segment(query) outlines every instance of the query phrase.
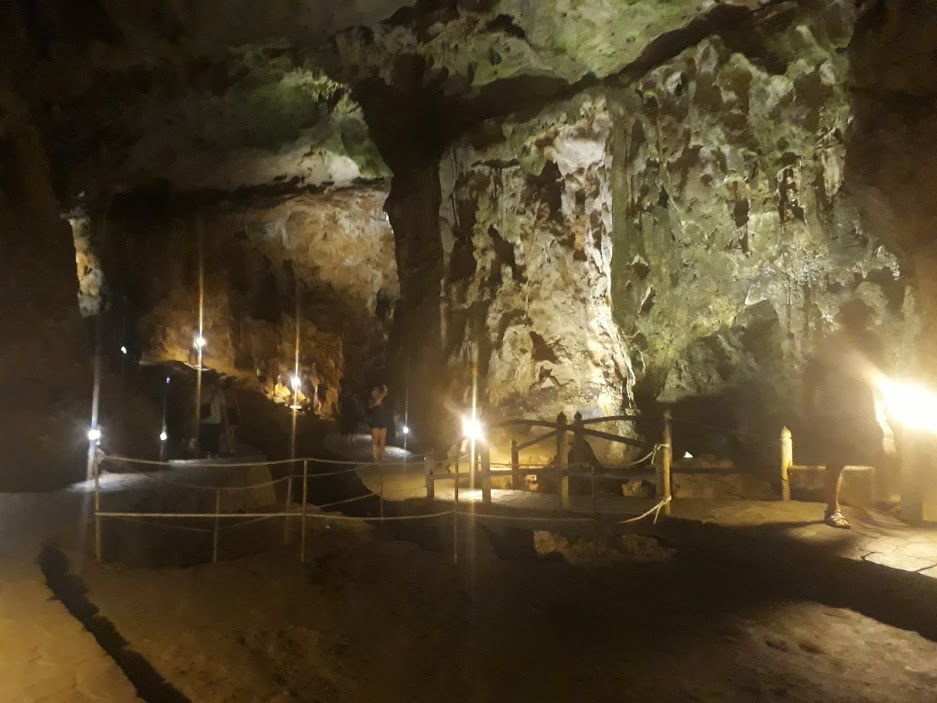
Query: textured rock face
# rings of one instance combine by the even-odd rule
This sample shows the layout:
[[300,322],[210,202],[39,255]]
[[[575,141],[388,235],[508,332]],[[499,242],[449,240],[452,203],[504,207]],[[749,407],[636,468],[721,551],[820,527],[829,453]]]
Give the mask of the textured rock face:
[[575,83],[588,76],[604,78],[620,72],[641,58],[651,42],[683,29],[695,21],[705,22],[716,16],[743,16],[732,11],[756,9],[761,3],[756,0],[734,0],[717,3],[710,0],[680,0],[665,3],[636,0],[587,0],[533,3],[528,0],[496,0],[492,2],[457,2],[415,3],[413,8],[400,11],[391,19],[364,30],[356,28],[338,34],[334,40],[339,65],[352,72],[355,80],[374,77],[390,84],[396,81],[398,66],[381,58],[389,55],[419,58],[436,73],[445,93],[452,95],[478,95],[482,87],[527,76],[558,83]]
[[150,212],[141,217],[122,213],[119,201],[109,224],[98,223],[99,232],[107,235],[105,267],[113,271],[110,285],[128,295],[140,338],[135,342],[147,360],[193,362],[193,340],[198,328],[198,239],[201,232],[205,277],[205,364],[216,370],[262,386],[273,397],[277,383],[287,387],[295,367],[297,316],[299,320],[299,365],[306,393],[321,383],[327,388],[324,413],[332,413],[340,380],[346,375],[353,386],[361,385],[365,373],[382,362],[387,333],[399,293],[392,232],[383,209],[386,191],[376,186],[286,198],[282,202],[222,205],[154,222]]
[[[190,360],[197,321],[197,243],[201,231],[206,269],[208,360],[212,366],[276,395],[276,380],[293,369],[297,325],[305,383],[327,385],[329,410],[340,378],[356,379],[388,359],[408,376],[414,424],[438,425],[469,401],[474,366],[494,416],[653,409],[655,401],[681,402],[681,412],[774,444],[778,424],[795,422],[798,368],[850,296],[866,300],[897,364],[916,333],[916,299],[937,310],[937,289],[927,271],[937,259],[932,163],[935,13],[929,3],[864,3],[855,40],[853,2],[816,1],[458,0],[309,2],[135,3],[90,0],[76,5],[42,2],[0,5],[0,74],[19,94],[16,120],[3,116],[2,159],[32,140],[30,163],[42,163],[40,134],[51,157],[41,206],[17,207],[11,231],[54,219],[53,182],[65,206],[84,190],[91,222],[73,221],[82,310],[93,313],[102,297],[124,341],[148,358]],[[48,316],[66,319],[75,298],[71,287]],[[710,438],[691,450],[721,452],[726,441]],[[21,259],[39,262],[40,248]]]
[[[832,329],[841,303],[856,295],[875,310],[875,323],[891,343],[895,363],[914,332],[915,308],[897,258],[882,246],[882,239],[862,225],[852,197],[842,186],[849,105],[845,91],[847,66],[836,50],[847,41],[850,18],[844,6],[834,4],[817,15],[778,14],[774,33],[765,37],[762,52],[771,59],[770,69],[714,39],[707,39],[641,78],[635,91],[622,93],[616,157],[614,294],[616,318],[635,348],[633,359],[646,396],[676,399],[686,395],[717,396],[749,387],[750,395],[779,410],[760,430],[788,421],[798,395],[797,369],[821,337]],[[749,405],[735,396],[738,414],[758,424]]]
[[[937,203],[933,196],[937,183],[937,151],[934,146],[937,135],[937,57],[933,50],[937,43],[937,6],[927,2],[868,2],[849,50],[854,117],[849,134],[849,157],[847,161],[847,182],[857,197],[864,224],[878,236],[899,248],[920,292],[922,313],[927,324],[927,347],[932,348],[937,335],[937,320],[934,316],[937,302],[937,280],[933,273],[937,264]],[[919,373],[933,375],[930,354],[924,353],[919,360]]]
[[846,4],[830,3],[804,14],[789,5],[763,17],[753,43],[742,52],[717,37],[704,39],[644,75],[630,89],[600,88],[530,119],[491,126],[458,144],[442,162],[444,243],[446,255],[445,346],[459,391],[469,387],[467,371],[475,357],[496,415],[556,413],[559,409],[601,413],[654,400],[681,403],[681,415],[729,429],[729,439],[697,438],[693,451],[731,451],[740,444],[773,447],[780,424],[798,424],[799,369],[820,339],[834,328],[841,303],[858,296],[873,310],[877,329],[890,342],[892,363],[903,364],[916,331],[917,308],[898,259],[863,225],[843,179],[849,102],[845,91],[847,66],[839,51],[848,41],[853,16]]
[[552,417],[561,411],[588,410],[592,415],[613,414],[630,404],[631,369],[611,311],[611,155],[608,145],[612,127],[611,116],[603,100],[581,99],[564,111],[544,115],[537,121],[508,131],[504,140],[476,147],[467,142],[453,148],[442,162],[442,217],[445,260],[445,349],[454,374],[457,398],[464,406],[473,368],[476,363],[494,415]]
[[0,78],[0,273],[0,326],[5,340],[0,345],[0,452],[4,458],[0,474],[0,490],[51,487],[83,476],[82,452],[86,447],[87,416],[90,410],[91,369],[89,338],[78,313],[74,250],[67,224],[58,218],[47,165],[38,132],[30,122],[26,108],[6,90]]

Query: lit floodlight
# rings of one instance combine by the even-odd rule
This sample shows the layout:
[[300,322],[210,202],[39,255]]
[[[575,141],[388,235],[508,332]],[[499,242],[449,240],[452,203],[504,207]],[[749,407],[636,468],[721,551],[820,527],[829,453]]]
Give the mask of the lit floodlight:
[[122,345],[120,348],[121,353],[125,355],[128,353],[127,348],[127,347]]
[[96,427],[92,427],[87,433],[88,440],[91,442],[99,442],[101,438],[102,434],[100,428]]
[[690,459],[694,458],[692,454],[688,451],[687,450],[684,454],[683,458],[686,459]]
[[410,432],[410,430],[408,426],[404,425],[402,428],[402,432],[404,435],[408,435]]
[[301,378],[297,375],[293,375],[291,378],[291,385],[294,392],[298,392],[301,386]]
[[161,442],[164,442],[168,440],[168,433],[164,430],[160,433],[159,438]]
[[480,441],[484,439],[484,429],[480,420],[474,417],[466,416],[462,418],[462,433],[464,438],[473,441]]
[[937,394],[918,384],[897,381],[883,377],[877,380],[877,385],[880,391],[887,409],[887,416],[893,418],[909,429],[937,432]]
[[206,346],[207,342],[205,338],[200,334],[195,337],[194,342],[194,346],[198,349],[202,349]]

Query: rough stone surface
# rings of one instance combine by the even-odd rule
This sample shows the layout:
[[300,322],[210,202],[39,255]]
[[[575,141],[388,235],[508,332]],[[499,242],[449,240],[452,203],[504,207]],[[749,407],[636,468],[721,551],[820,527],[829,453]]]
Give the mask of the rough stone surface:
[[612,124],[605,102],[586,98],[567,110],[507,134],[503,141],[476,148],[467,143],[454,148],[442,162],[442,217],[445,264],[444,343],[460,402],[467,404],[473,365],[477,366],[494,419],[507,416],[553,417],[563,410],[571,421],[574,411],[586,410],[594,416],[615,414],[630,403],[631,367],[612,317],[610,290],[611,240],[611,203],[608,141]]
[[454,396],[462,402],[476,361],[495,416],[531,413],[550,418],[559,410],[604,413],[657,400],[679,403],[678,415],[715,424],[716,433],[686,425],[677,428],[682,449],[731,453],[752,445],[762,451],[743,455],[762,465],[772,461],[778,426],[786,423],[795,427],[801,451],[809,444],[799,420],[799,371],[818,341],[833,329],[841,303],[856,296],[872,308],[878,330],[890,343],[892,365],[907,364],[907,348],[917,332],[917,306],[898,258],[864,227],[843,181],[849,103],[845,89],[846,64],[839,49],[849,41],[852,11],[843,3],[826,3],[807,14],[785,5],[751,28],[759,41],[743,47],[733,38],[707,37],[644,74],[630,89],[600,88],[541,111],[536,117],[488,124],[452,147],[440,164],[445,275],[444,348],[453,372]]
[[306,395],[321,383],[327,388],[322,413],[333,413],[339,384],[345,377],[356,388],[362,384],[365,373],[380,364],[399,292],[393,234],[383,209],[386,191],[378,185],[290,197],[276,202],[231,203],[159,220],[118,210],[107,223],[97,222],[112,285],[132,295],[140,353],[148,361],[195,362],[194,338],[198,330],[198,240],[201,235],[205,274],[204,365],[275,395],[279,388],[287,394],[296,361],[297,313],[299,321],[299,369]]

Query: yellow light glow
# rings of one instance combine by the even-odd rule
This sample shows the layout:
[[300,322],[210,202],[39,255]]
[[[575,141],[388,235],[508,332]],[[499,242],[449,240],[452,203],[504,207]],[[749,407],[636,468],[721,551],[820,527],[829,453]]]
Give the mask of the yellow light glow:
[[882,377],[876,381],[885,403],[889,417],[893,418],[909,429],[937,432],[937,394],[918,384],[898,381]]
[[207,343],[206,339],[201,335],[196,335],[194,342],[194,346],[199,349],[201,349],[205,347]]
[[291,379],[291,384],[294,391],[295,392],[299,390],[301,386],[301,378],[297,375],[293,375]]
[[484,440],[484,429],[479,419],[468,416],[463,416],[462,421],[462,431],[463,437],[472,441],[480,441]]

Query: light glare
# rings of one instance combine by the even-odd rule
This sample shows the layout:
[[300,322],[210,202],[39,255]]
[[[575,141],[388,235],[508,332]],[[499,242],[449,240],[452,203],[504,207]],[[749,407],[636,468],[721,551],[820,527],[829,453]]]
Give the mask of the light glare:
[[466,416],[462,418],[462,429],[463,437],[472,441],[480,441],[484,439],[484,429],[480,420],[477,418]]
[[87,437],[90,442],[98,442],[101,438],[102,434],[100,428],[94,427],[88,430]]
[[291,384],[294,391],[295,392],[299,390],[301,386],[301,378],[297,375],[293,375],[291,379]]
[[937,394],[918,384],[898,381],[886,378],[881,378],[876,382],[886,405],[888,416],[898,421],[907,428],[932,432],[937,432]]
[[126,346],[121,346],[120,349],[121,353],[126,355],[128,353],[127,348]]
[[201,349],[205,347],[207,343],[206,339],[200,334],[195,337],[194,342],[194,346],[199,349]]
[[408,435],[410,432],[410,430],[408,426],[404,425],[402,428],[402,432],[404,435]]
[[168,435],[166,431],[165,430],[160,433],[159,437],[160,441],[164,442],[168,440]]

